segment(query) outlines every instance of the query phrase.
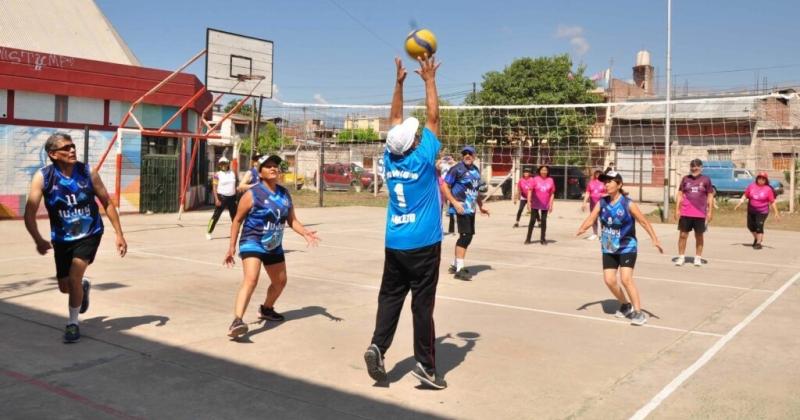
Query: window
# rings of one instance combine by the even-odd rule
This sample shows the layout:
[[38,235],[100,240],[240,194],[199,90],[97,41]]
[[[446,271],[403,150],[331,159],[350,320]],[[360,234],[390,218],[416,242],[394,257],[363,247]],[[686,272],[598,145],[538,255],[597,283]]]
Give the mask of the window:
[[708,150],[708,161],[715,161],[732,160],[732,149],[717,149],[715,150]]
[[743,169],[735,169],[734,172],[734,178],[737,179],[750,179],[753,177],[752,176],[747,170]]
[[177,155],[179,151],[179,142],[177,138],[168,138],[158,137],[142,136],[142,155]]
[[55,117],[54,121],[61,122],[66,122],[68,119],[68,97],[61,95],[55,95]]
[[792,160],[794,157],[792,153],[773,153],[772,162],[772,169],[777,170],[790,170],[791,168]]

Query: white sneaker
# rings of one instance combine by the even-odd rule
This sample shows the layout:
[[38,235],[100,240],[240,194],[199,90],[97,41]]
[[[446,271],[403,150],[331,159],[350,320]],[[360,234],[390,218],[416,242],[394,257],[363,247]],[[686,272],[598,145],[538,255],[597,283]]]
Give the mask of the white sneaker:
[[598,239],[598,236],[594,234],[593,234],[586,238],[586,239],[590,241],[593,241]]
[[683,256],[679,256],[675,261],[675,265],[677,266],[681,266],[683,265],[685,261],[685,257]]
[[702,258],[698,256],[697,255],[694,259],[693,263],[695,267],[701,267],[702,265]]
[[211,240],[212,239],[212,235],[210,233],[206,233],[206,235],[205,235],[207,240]]

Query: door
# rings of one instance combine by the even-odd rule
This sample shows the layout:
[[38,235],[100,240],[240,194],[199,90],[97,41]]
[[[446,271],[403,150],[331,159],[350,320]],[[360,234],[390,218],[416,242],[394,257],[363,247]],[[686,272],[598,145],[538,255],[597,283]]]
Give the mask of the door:
[[179,203],[178,196],[179,187],[178,182],[178,157],[171,155],[146,155],[142,157],[140,199],[140,213],[148,212],[161,213],[177,212]]

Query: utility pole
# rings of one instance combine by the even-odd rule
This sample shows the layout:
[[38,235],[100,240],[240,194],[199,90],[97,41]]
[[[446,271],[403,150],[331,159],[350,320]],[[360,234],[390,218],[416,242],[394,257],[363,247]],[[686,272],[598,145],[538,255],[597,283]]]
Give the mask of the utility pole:
[[668,0],[667,23],[667,38],[666,89],[666,99],[665,103],[666,107],[665,124],[664,130],[665,134],[664,174],[663,211],[662,213],[663,217],[662,222],[669,220],[670,204],[670,172],[671,168],[670,145],[671,106],[670,103],[672,86],[671,83],[671,44],[672,18],[671,14],[672,8],[672,0]]

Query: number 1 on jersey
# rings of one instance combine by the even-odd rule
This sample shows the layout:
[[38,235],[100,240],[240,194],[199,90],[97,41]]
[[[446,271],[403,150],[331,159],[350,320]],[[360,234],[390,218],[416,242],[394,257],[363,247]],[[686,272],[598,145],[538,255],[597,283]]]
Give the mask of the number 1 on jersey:
[[397,198],[399,207],[404,208],[406,207],[406,202],[404,194],[403,185],[402,183],[397,183],[394,188],[394,191]]

